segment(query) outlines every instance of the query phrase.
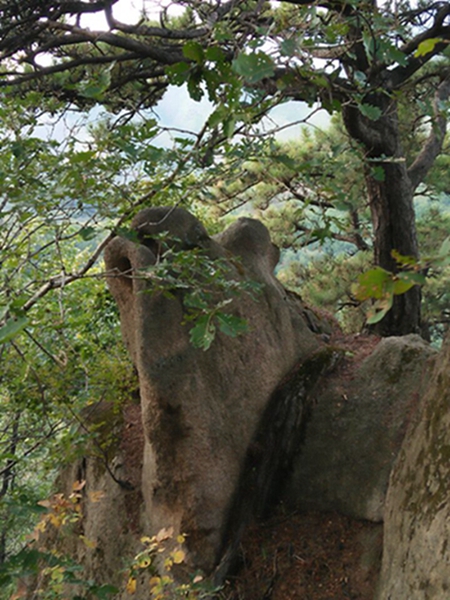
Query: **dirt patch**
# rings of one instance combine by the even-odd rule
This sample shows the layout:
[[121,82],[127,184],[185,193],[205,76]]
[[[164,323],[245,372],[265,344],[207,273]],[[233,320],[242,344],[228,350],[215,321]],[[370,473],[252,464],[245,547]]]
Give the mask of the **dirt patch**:
[[382,542],[382,525],[354,520],[336,514],[307,513],[288,516],[276,516],[264,524],[255,525],[248,530],[241,547],[242,565],[236,576],[230,579],[220,595],[223,600],[369,600],[374,596],[380,565]]
[[344,361],[339,365],[338,376],[343,379],[352,379],[356,370],[367,357],[371,355],[382,338],[378,336],[370,334],[361,334],[345,335],[341,333],[337,333],[332,336],[329,343],[344,350],[346,354]]

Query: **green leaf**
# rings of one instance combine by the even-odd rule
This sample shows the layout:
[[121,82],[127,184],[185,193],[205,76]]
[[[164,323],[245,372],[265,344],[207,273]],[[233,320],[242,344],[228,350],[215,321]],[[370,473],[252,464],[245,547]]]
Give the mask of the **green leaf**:
[[426,282],[426,277],[421,273],[413,271],[404,271],[396,274],[394,281],[394,294],[401,294],[416,285],[424,285]]
[[265,78],[271,77],[274,73],[275,66],[273,60],[266,53],[259,51],[251,54],[246,54],[242,53],[233,61],[232,66],[233,71],[244,78],[250,84],[256,83]]
[[187,294],[184,300],[184,305],[189,308],[198,310],[199,311],[203,311],[208,308],[208,304],[204,297],[198,293],[193,292],[195,293]]
[[192,41],[185,43],[182,50],[183,54],[187,59],[192,60],[198,63],[202,63],[204,60],[204,51],[202,45],[197,42]]
[[400,254],[397,250],[392,250],[391,255],[396,261],[399,265],[414,267],[418,265],[418,260],[413,256],[408,256]]
[[98,586],[94,586],[89,590],[94,596],[100,600],[108,600],[111,596],[119,593],[119,589],[113,585],[106,584]]
[[246,320],[239,317],[233,315],[220,312],[217,312],[216,315],[218,326],[221,332],[231,337],[236,337],[244,333],[248,330],[248,325]]
[[109,68],[101,72],[97,78],[93,80],[82,81],[79,86],[79,90],[81,95],[87,98],[98,100],[104,99],[103,98],[105,91],[109,88],[111,80],[111,69]]
[[427,279],[423,273],[419,273],[416,271],[403,271],[397,274],[398,278],[411,283],[414,285],[423,285],[426,283]]
[[379,119],[382,115],[382,112],[380,108],[370,104],[362,103],[358,105],[359,110],[361,113],[363,115],[371,120],[375,121]]
[[209,117],[208,122],[209,126],[213,128],[222,123],[223,123],[226,118],[228,114],[228,112],[224,106],[220,105]]
[[11,150],[14,156],[19,159],[24,155],[26,154],[26,147],[24,143],[22,141],[18,140],[19,141],[13,141],[11,144]]
[[96,151],[88,150],[90,151],[83,151],[77,152],[71,156],[71,161],[74,164],[88,162],[93,158],[95,157],[96,153]]
[[29,320],[27,316],[23,316],[18,318],[11,318],[7,321],[5,325],[0,328],[0,343],[4,343],[14,338],[18,334],[29,324]]
[[228,139],[232,137],[234,133],[236,124],[236,120],[234,117],[230,117],[228,118],[227,118],[223,125],[224,134],[226,137]]
[[203,98],[204,92],[201,86],[201,73],[195,72],[190,74],[187,84],[189,94],[194,101],[199,101]]
[[435,46],[439,43],[443,41],[442,38],[430,38],[421,42],[415,52],[414,56],[417,57],[425,56],[430,53],[434,51]]
[[196,322],[190,331],[190,340],[194,347],[201,348],[205,351],[209,349],[215,337],[216,328],[212,322],[210,313],[207,315],[202,315]]
[[381,299],[384,295],[386,290],[386,286],[389,281],[392,281],[392,274],[381,267],[377,267],[360,275],[358,279],[358,284],[354,291],[355,295],[357,299],[363,301],[370,298]]
[[404,53],[394,46],[390,44],[386,44],[385,48],[385,52],[386,58],[390,61],[394,61],[402,66],[406,66],[407,62],[408,62],[406,54]]
[[392,307],[393,301],[393,295],[388,295],[385,299],[375,303],[371,310],[368,312],[367,321],[368,324],[375,324],[381,321]]
[[372,173],[371,171],[372,176],[376,181],[383,182],[385,179],[385,171],[383,166],[377,165],[373,167],[372,168]]
[[80,237],[85,241],[88,241],[94,238],[97,234],[97,233],[96,229],[90,226],[86,226],[88,227],[83,227],[79,232]]
[[439,257],[449,257],[450,259],[450,236],[443,241],[438,253]]
[[297,169],[298,165],[296,161],[286,154],[278,154],[271,156],[274,161],[282,164],[288,168],[292,170]]
[[283,56],[288,56],[288,57],[292,56],[296,53],[298,45],[297,41],[295,39],[291,38],[289,39],[283,40],[280,45],[280,51]]
[[180,62],[173,65],[168,66],[165,70],[170,79],[170,83],[174,85],[180,86],[184,84],[187,80],[191,69],[190,65],[184,62]]
[[362,35],[363,43],[365,51],[367,55],[370,59],[374,58],[377,55],[376,50],[378,46],[377,43],[377,39],[373,35],[371,31],[369,32],[365,31]]
[[209,61],[216,62],[223,62],[225,58],[225,55],[223,51],[218,47],[212,46],[214,47],[207,48],[205,51],[205,59]]

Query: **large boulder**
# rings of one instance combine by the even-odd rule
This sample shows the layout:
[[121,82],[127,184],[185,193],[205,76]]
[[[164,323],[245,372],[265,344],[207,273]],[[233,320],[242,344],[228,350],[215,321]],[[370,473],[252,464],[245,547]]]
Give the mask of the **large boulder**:
[[[244,529],[254,516],[265,516],[283,488],[285,501],[295,509],[340,512],[355,518],[380,522],[387,511],[387,537],[382,591],[381,600],[436,597],[397,593],[393,564],[402,565],[402,590],[415,581],[412,573],[434,540],[441,555],[435,562],[427,561],[435,589],[444,590],[443,557],[448,551],[437,529],[449,537],[440,513],[448,517],[445,493],[448,489],[445,458],[449,455],[447,403],[449,348],[434,379],[434,390],[408,440],[393,478],[386,512],[385,499],[390,473],[407,428],[416,413],[420,395],[428,385],[429,362],[436,353],[417,336],[379,340],[369,337],[339,337],[332,329],[332,342],[325,345],[321,320],[294,294],[285,291],[273,274],[279,255],[264,225],[252,219],[240,219],[218,237],[210,237],[201,223],[184,209],[159,207],[141,211],[134,219],[130,236],[115,238],[104,251],[108,285],[119,306],[122,334],[139,377],[140,403],[129,403],[122,412],[102,403],[90,408],[86,418],[96,433],[91,450],[60,475],[58,490],[70,498],[76,481],[77,536],[65,541],[57,532],[47,536],[47,545],[68,553],[84,566],[84,575],[90,579],[118,585],[118,599],[146,600],[152,569],[134,571],[130,588],[123,586],[128,567],[145,539],[162,530],[174,541],[179,534],[186,534],[186,567],[212,572],[221,583],[232,566]],[[219,331],[207,352],[192,345],[190,338],[192,322],[186,321],[186,281],[180,287],[175,264],[180,251],[197,253],[227,267],[225,281],[245,284],[237,295],[227,298],[220,286],[210,297],[232,315],[247,320],[248,330],[236,339]],[[377,534],[358,544],[372,582],[379,567],[381,525],[365,524]],[[171,289],[163,288],[152,267],[165,263]],[[409,566],[408,536],[418,540]],[[419,507],[429,500],[428,521],[418,515]],[[259,293],[247,293],[249,280],[259,285]],[[191,283],[198,288],[203,273],[195,272]]]
[[[428,385],[429,360],[436,352],[416,334],[407,336],[386,338],[379,342],[371,354],[375,338],[345,338],[344,345],[347,355],[340,368],[323,380],[309,411],[310,415],[291,479],[284,497],[289,506],[303,510],[335,511],[352,517],[379,522],[383,520],[384,506],[391,469],[399,450],[409,422],[417,407],[421,393]],[[369,352],[369,356],[362,360],[361,355]]]
[[[150,208],[139,213],[132,224],[138,239],[116,238],[105,249],[105,258],[109,287],[119,306],[123,337],[138,371],[145,442],[142,476],[144,531],[149,535],[170,524],[178,532],[186,534],[190,563],[210,571],[218,561],[229,511],[250,444],[272,393],[285,374],[297,363],[301,363],[320,347],[320,338],[311,331],[302,313],[301,303],[285,291],[272,273],[278,260],[278,250],[271,242],[267,229],[259,222],[252,219],[240,219],[220,236],[212,239],[194,217],[181,208]],[[145,276],[145,269],[159,261],[163,245],[168,254],[173,250],[201,248],[210,258],[228,259],[231,276],[237,280],[253,280],[260,284],[262,290],[256,295],[243,293],[229,305],[230,312],[248,321],[248,332],[236,339],[219,333],[207,352],[192,346],[189,337],[189,325],[184,322],[183,298],[177,291],[171,298],[161,291],[155,293],[150,278]],[[162,243],[160,235],[167,234]]]
[[450,337],[447,337],[432,374],[427,377],[426,391],[418,414],[406,436],[391,476],[386,504],[385,519],[383,565],[377,600],[444,600],[450,597]]

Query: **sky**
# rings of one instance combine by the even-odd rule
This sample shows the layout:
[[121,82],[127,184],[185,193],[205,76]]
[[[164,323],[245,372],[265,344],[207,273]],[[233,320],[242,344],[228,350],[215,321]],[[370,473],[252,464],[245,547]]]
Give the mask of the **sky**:
[[[162,127],[168,130],[174,129],[173,133],[166,131],[158,136],[154,143],[163,147],[169,147],[173,145],[172,137],[178,135],[178,130],[197,132],[202,128],[207,118],[214,108],[205,95],[200,102],[191,99],[186,88],[171,86],[157,104],[152,111]],[[328,127],[330,120],[328,113],[323,110],[317,111],[301,102],[288,102],[271,110],[269,118],[264,119],[259,126],[266,131],[276,128],[281,130],[275,135],[279,141],[288,141],[300,138],[301,130],[305,126],[324,129]],[[113,6],[113,12],[115,19],[128,24],[137,23],[144,4],[148,13],[157,20],[162,5],[174,14],[180,11],[180,7],[169,0],[120,0]],[[51,126],[52,121],[44,118],[40,127],[43,137],[47,137],[50,126],[52,133],[52,137],[61,141],[67,137],[78,120],[78,116],[70,114],[64,119]],[[87,16],[82,20],[81,25],[95,31],[109,29],[103,12]],[[92,109],[90,119],[95,120],[102,111],[99,109]],[[78,135],[81,139],[89,137],[87,130],[79,130]],[[304,123],[308,117],[307,125]]]
[[[186,88],[170,87],[162,99],[155,108],[155,113],[163,127],[185,129],[199,131],[205,121],[207,115],[214,109],[205,97],[199,103],[190,98]],[[276,136],[281,141],[286,141],[298,138],[304,124],[288,125],[305,119],[314,111],[302,102],[290,102],[276,108],[271,112],[270,120],[262,124],[265,128],[280,127],[284,128]],[[180,7],[169,0],[120,0],[113,6],[113,14],[116,19],[129,24],[137,22],[144,6],[147,12],[157,20],[161,7],[167,8],[172,14],[180,13]],[[327,128],[329,122],[329,116],[326,111],[322,110],[315,113],[308,122],[311,127]],[[107,25],[103,15],[91,15],[86,25],[95,30],[107,29]],[[161,145],[170,144],[170,134],[165,134],[158,140]]]

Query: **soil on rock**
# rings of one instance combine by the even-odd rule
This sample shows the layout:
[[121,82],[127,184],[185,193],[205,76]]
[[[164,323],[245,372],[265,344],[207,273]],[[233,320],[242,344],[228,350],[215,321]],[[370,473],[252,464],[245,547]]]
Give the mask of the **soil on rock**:
[[221,595],[222,600],[370,600],[374,595],[379,572],[382,543],[382,525],[373,523],[353,520],[336,514],[306,513],[287,516],[276,516],[266,523],[255,525],[249,529],[242,543],[242,565],[237,575],[229,579]]

